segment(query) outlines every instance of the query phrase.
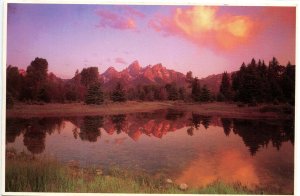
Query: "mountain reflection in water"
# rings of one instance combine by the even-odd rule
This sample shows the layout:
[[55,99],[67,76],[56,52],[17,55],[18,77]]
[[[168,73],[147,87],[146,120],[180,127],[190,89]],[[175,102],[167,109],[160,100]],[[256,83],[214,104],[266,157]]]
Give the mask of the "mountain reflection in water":
[[282,142],[289,141],[294,144],[294,128],[292,120],[284,120],[275,122],[268,120],[238,119],[222,118],[214,118],[193,113],[189,114],[183,112],[172,110],[153,113],[140,113],[127,115],[123,114],[107,116],[68,117],[62,118],[54,117],[25,119],[15,118],[11,118],[7,119],[6,132],[6,143],[13,143],[18,136],[22,133],[24,137],[23,141],[28,150],[34,154],[38,154],[43,152],[45,148],[45,141],[47,134],[50,135],[56,131],[59,133],[63,130],[65,121],[69,121],[76,127],[72,130],[75,139],[79,138],[83,141],[96,142],[101,136],[101,130],[105,131],[109,135],[125,133],[136,142],[142,134],[161,138],[169,132],[173,132],[182,128],[187,127],[187,134],[191,136],[199,129],[201,125],[207,130],[210,125],[217,126],[222,126],[226,136],[229,136],[231,132],[240,136],[252,155],[254,155],[260,148],[267,147],[270,143],[279,150],[281,146]]
[[163,110],[152,113],[121,114],[106,116],[64,117],[65,118],[54,117],[25,119],[17,118],[8,118],[6,124],[6,146],[15,148],[19,151],[26,150],[34,155],[51,154],[66,162],[70,160],[77,160],[84,164],[101,164],[104,168],[114,164],[124,167],[141,169],[151,173],[164,173],[174,178],[177,183],[187,183],[191,186],[203,186],[221,178],[224,182],[239,182],[249,187],[258,186],[285,193],[293,192],[294,128],[292,120],[264,120],[221,118],[202,115],[195,113],[189,113],[173,110]]

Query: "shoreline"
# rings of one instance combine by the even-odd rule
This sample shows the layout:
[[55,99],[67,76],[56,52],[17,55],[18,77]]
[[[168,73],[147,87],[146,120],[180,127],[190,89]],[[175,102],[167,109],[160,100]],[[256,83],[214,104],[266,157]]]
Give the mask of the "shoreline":
[[162,109],[171,109],[180,110],[186,112],[192,112],[203,115],[212,116],[236,118],[265,119],[289,119],[293,118],[293,114],[287,114],[280,112],[270,111],[260,112],[265,107],[270,107],[280,109],[280,105],[277,106],[264,104],[252,107],[245,106],[243,107],[238,107],[236,103],[213,102],[209,103],[190,103],[173,101],[151,102],[146,102],[128,101],[123,103],[105,103],[101,105],[86,105],[82,103],[71,103],[61,104],[53,103],[41,105],[31,105],[22,103],[18,103],[11,109],[6,110],[6,118],[12,118],[17,117],[21,118],[42,117],[75,116],[109,115],[120,114],[125,114],[156,111]]

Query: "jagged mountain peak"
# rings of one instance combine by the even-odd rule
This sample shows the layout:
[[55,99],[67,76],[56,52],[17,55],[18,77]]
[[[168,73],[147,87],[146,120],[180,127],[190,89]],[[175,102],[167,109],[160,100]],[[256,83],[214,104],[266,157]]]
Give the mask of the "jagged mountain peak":
[[112,66],[111,66],[105,71],[107,72],[118,71]]
[[136,60],[130,64],[125,70],[128,70],[129,74],[134,77],[134,76],[138,75],[141,70],[141,67],[138,61]]
[[118,73],[118,72],[114,67],[110,66],[102,75],[109,75]]
[[136,60],[132,62],[128,67],[128,69],[140,69],[141,68],[140,64],[138,60]]
[[172,82],[175,82],[179,84],[184,83],[184,74],[177,72],[173,70],[170,70],[165,67],[160,63],[156,64],[153,66],[149,65],[143,68],[142,68],[137,60],[135,60],[126,68],[119,72],[112,68],[107,69],[101,76],[104,78],[104,82],[109,88],[113,87],[116,82],[116,81],[120,81],[120,80],[127,85],[132,87],[137,85],[140,84],[164,84]]

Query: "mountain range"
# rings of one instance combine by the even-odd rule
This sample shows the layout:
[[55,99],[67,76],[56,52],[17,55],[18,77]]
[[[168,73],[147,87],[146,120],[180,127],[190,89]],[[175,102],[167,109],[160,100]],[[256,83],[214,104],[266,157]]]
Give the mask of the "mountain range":
[[[134,87],[138,85],[163,85],[174,82],[179,86],[186,86],[188,85],[185,80],[185,74],[169,69],[168,69],[161,64],[149,65],[145,67],[141,66],[138,61],[134,61],[127,67],[121,71],[117,71],[114,67],[110,67],[104,72],[100,76],[103,82],[104,89],[113,89],[117,82],[121,82],[127,88]],[[222,74],[218,74],[214,75],[211,75],[207,77],[200,79],[200,85],[206,85],[211,92],[218,92],[220,84],[221,84]]]
[[105,72],[100,75],[104,83],[104,88],[113,88],[117,82],[121,82],[128,88],[133,87],[137,85],[148,85],[152,84],[159,85],[165,85],[163,84],[174,82],[179,85],[184,85],[185,81],[185,75],[179,72],[173,71],[175,70],[170,70],[165,67],[162,64],[150,65],[142,68],[138,61],[134,61],[126,68],[119,72],[113,67],[109,67]]
[[[121,71],[117,71],[114,67],[110,67],[105,71],[98,76],[103,82],[103,86],[104,90],[110,90],[114,88],[117,82],[121,82],[127,89],[136,87],[138,85],[166,85],[164,84],[175,82],[179,87],[183,86],[187,87],[188,85],[185,79],[185,74],[174,70],[168,69],[160,63],[153,65],[149,65],[143,68],[137,60],[136,60],[127,67]],[[218,93],[222,78],[222,73],[219,74],[215,74],[199,79],[201,85],[206,85],[209,90],[214,93]],[[48,75],[51,80],[54,81],[68,82],[68,81],[72,82],[75,78],[69,79],[61,79],[51,72]],[[26,71],[22,69],[19,69],[19,73],[24,76],[26,75]]]

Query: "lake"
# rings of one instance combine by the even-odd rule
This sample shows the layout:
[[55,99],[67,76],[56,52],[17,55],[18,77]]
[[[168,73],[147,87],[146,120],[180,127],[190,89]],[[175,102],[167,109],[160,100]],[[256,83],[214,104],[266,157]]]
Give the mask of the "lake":
[[292,194],[294,181],[294,122],[290,120],[273,120],[251,119],[222,118],[214,116],[208,116],[173,110],[160,110],[155,112],[147,113],[123,114],[107,116],[61,117],[29,118],[7,118],[6,148],[13,148],[18,152],[25,152],[34,156],[53,156],[63,163],[67,163],[73,160],[78,162],[82,167],[93,166],[99,166],[105,170],[112,166],[146,172],[152,175],[163,174],[169,177],[177,183],[185,183],[192,187],[204,186],[218,180],[230,183],[238,182],[250,189],[264,190],[276,194]]

